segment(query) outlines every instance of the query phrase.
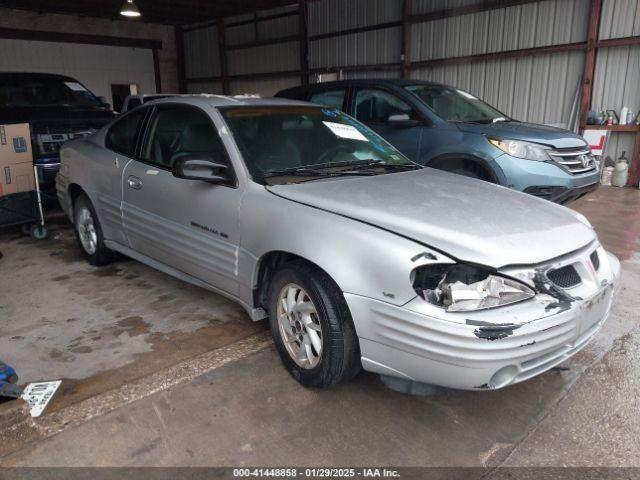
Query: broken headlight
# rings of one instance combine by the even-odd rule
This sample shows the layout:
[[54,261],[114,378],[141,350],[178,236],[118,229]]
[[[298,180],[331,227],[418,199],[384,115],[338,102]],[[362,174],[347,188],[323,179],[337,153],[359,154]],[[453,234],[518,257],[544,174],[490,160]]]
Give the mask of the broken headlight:
[[489,142],[506,153],[514,157],[530,160],[543,161],[548,161],[552,159],[547,152],[548,148],[543,145],[515,140],[507,140],[489,139]]
[[519,302],[533,297],[535,293],[532,289],[520,282],[510,278],[504,277],[481,267],[462,264],[434,264],[417,268],[412,273],[412,280],[415,291],[424,299],[430,303],[445,308],[448,312],[471,311],[492,308]]

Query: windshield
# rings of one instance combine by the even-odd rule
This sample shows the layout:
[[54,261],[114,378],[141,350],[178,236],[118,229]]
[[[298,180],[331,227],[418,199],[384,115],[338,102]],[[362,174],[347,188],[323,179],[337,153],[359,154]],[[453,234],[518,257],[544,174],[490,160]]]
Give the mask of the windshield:
[[418,96],[436,115],[447,121],[470,123],[492,123],[496,121],[503,121],[508,119],[503,114],[481,100],[464,91],[441,85],[412,85],[404,88]]
[[13,77],[0,79],[0,106],[7,107],[37,107],[56,106],[89,107],[102,106],[101,102],[88,90],[82,85],[76,81],[57,78],[28,78],[17,76]]
[[[268,178],[291,176],[323,176],[381,174],[404,169],[420,168],[371,130],[336,109],[300,106],[284,106],[252,107],[228,107],[221,110],[249,169],[254,179],[262,181]],[[306,181],[299,178],[291,181]]]

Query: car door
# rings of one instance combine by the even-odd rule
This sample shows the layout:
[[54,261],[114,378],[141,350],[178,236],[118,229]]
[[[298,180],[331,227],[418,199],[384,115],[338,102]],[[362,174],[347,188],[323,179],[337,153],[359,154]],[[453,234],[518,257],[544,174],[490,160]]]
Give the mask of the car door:
[[417,122],[422,120],[421,115],[408,103],[390,91],[378,88],[360,87],[355,89],[352,102],[352,116],[369,127],[384,138],[409,158],[415,161],[419,161],[423,125],[412,126],[398,125],[390,125],[389,120],[390,115],[407,114],[409,119]]
[[105,240],[113,241],[123,245],[129,245],[123,228],[121,211],[122,189],[122,178],[123,172],[128,163],[134,159],[140,132],[146,116],[149,112],[149,108],[142,108],[125,115],[116,121],[108,130],[105,137],[105,150],[96,151],[102,160],[94,163],[96,168],[91,174],[100,179],[96,184],[98,189],[95,194],[95,204]]
[[[123,176],[123,223],[132,249],[150,258],[224,291],[236,295],[238,290],[237,265],[239,243],[238,210],[241,194],[236,185],[227,152],[208,113],[192,105],[167,103],[156,106],[150,116],[139,157],[128,164]],[[178,159],[187,155],[210,160],[228,165],[229,181],[225,184],[213,184],[202,181],[182,179],[173,176],[172,167]]]

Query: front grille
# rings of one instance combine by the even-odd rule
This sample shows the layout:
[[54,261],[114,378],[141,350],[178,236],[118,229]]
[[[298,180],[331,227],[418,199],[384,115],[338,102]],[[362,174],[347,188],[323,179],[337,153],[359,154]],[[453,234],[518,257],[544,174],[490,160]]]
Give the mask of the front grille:
[[62,122],[58,123],[38,123],[32,124],[32,131],[38,134],[49,134],[51,135],[68,133],[69,129],[67,122]]
[[91,134],[94,130],[86,130],[84,131],[77,131],[66,133],[40,133],[35,136],[37,148],[37,152],[44,155],[49,154],[57,154],[64,143],[70,140],[83,137]]
[[598,271],[600,266],[600,262],[597,250],[594,250],[590,256],[590,259],[595,270],[596,271]]
[[557,269],[549,271],[547,274],[547,276],[553,283],[562,288],[570,288],[578,285],[581,283],[581,279],[578,273],[573,265],[568,265]]
[[89,120],[83,120],[63,121],[57,122],[35,123],[32,126],[32,131],[37,134],[49,135],[62,134],[69,134],[72,132],[91,132],[99,129],[106,124],[108,120],[99,120],[91,119]]
[[595,170],[596,166],[595,160],[589,148],[574,149],[561,149],[549,151],[549,154],[555,162],[560,165],[573,174],[579,174],[589,172]]

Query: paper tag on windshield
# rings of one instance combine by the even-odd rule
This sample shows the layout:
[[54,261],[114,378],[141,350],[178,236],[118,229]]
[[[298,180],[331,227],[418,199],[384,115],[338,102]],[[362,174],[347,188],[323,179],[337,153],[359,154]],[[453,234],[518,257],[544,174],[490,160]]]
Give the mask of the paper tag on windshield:
[[74,91],[87,91],[86,88],[77,82],[65,82],[65,85],[70,89]]
[[22,396],[22,398],[28,402],[30,410],[30,415],[33,417],[39,417],[42,413],[49,402],[60,385],[62,381],[50,381],[48,382],[37,382],[28,384],[24,390]]
[[359,131],[355,127],[348,125],[332,122],[323,121],[323,124],[333,132],[337,137],[362,141],[368,142],[369,140]]

